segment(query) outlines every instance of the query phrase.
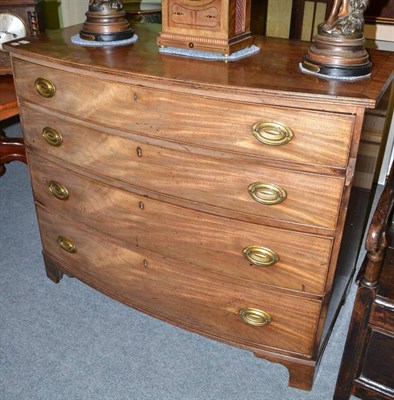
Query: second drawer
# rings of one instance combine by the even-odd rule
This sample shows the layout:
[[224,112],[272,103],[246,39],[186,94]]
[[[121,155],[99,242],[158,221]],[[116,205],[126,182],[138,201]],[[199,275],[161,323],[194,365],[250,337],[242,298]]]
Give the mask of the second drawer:
[[[234,211],[247,216],[250,222],[255,217],[293,223],[302,228],[307,227],[315,232],[315,227],[332,231],[336,228],[341,197],[345,178],[287,170],[285,164],[281,169],[255,162],[241,162],[198,154],[179,145],[176,149],[162,147],[78,125],[50,114],[39,114],[26,109],[25,116],[28,120],[25,136],[28,143],[56,157],[123,182],[145,189],[166,195],[229,211]],[[47,126],[54,128],[62,137],[61,146],[49,145],[43,138],[43,131]]]

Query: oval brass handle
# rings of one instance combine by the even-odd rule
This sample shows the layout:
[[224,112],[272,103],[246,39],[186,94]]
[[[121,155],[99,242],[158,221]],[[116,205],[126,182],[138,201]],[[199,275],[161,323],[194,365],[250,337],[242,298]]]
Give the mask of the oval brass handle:
[[249,262],[257,266],[267,267],[276,264],[279,260],[279,255],[274,251],[268,248],[260,246],[250,246],[243,249],[243,255],[247,258]]
[[56,181],[50,181],[48,186],[49,190],[54,197],[60,200],[66,200],[69,198],[69,194],[68,190],[65,186],[60,183]]
[[253,125],[252,130],[253,134],[257,140],[264,144],[272,146],[276,146],[283,145],[289,142],[293,139],[294,135],[293,131],[290,128],[283,124],[278,122],[260,122]]
[[50,80],[43,78],[40,77],[35,80],[34,85],[36,90],[39,95],[45,98],[50,98],[54,96],[56,91],[56,88],[54,84]]
[[77,249],[75,245],[71,240],[66,238],[62,236],[59,236],[57,239],[57,244],[64,250],[69,253],[76,253]]
[[253,308],[243,308],[239,310],[239,314],[245,323],[255,326],[264,326],[270,324],[272,320],[270,315],[267,313],[259,309]]
[[256,182],[248,186],[248,191],[250,195],[255,201],[265,205],[274,205],[282,203],[287,197],[287,193],[285,189],[275,184],[267,184]]
[[57,131],[54,129],[50,127],[45,127],[42,131],[42,135],[45,141],[49,144],[53,146],[60,146],[63,142],[63,138],[61,134]]

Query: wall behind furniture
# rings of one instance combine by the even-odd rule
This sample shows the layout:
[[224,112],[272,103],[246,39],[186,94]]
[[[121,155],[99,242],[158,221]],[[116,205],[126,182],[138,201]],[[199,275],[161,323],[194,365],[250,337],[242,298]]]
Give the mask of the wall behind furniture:
[[[292,8],[293,0],[274,0],[276,1],[268,0],[268,8],[267,29],[266,34],[267,36],[287,38],[289,37]],[[310,40],[314,9],[314,2],[306,2],[305,5],[303,20],[302,40]],[[326,8],[326,4],[322,3],[318,3],[316,7],[316,15],[314,29],[316,32],[317,25],[324,20]]]
[[61,18],[60,16],[61,12],[60,7],[60,1],[58,0],[44,0],[44,12],[45,28],[48,29],[59,29],[61,25],[60,20],[61,22]]
[[81,23],[85,21],[85,14],[88,9],[89,4],[89,0],[62,0],[60,9],[61,13],[61,27],[65,27]]

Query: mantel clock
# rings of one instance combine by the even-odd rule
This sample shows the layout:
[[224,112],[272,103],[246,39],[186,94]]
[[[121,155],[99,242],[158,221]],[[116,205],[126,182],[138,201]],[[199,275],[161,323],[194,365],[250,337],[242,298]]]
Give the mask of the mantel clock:
[[0,0],[0,74],[12,74],[9,53],[3,50],[3,44],[9,41],[27,36],[35,36],[44,30],[43,21],[43,0]]
[[253,37],[250,31],[251,0],[162,0],[162,30],[158,38],[157,42],[159,46],[184,48],[198,50],[218,52],[226,55],[250,46],[253,44]]

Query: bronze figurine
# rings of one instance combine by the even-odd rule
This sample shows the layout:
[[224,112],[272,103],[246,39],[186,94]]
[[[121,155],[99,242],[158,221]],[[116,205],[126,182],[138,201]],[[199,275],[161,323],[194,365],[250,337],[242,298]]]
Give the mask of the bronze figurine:
[[328,28],[332,27],[337,20],[344,17],[349,15],[349,10],[350,10],[349,6],[350,1],[348,0],[335,0],[331,11],[327,20],[323,23],[323,27],[328,27]]
[[134,32],[126,18],[126,14],[123,8],[123,0],[90,0],[88,12],[86,14],[87,18],[80,32],[80,37],[85,40],[98,41],[106,42],[123,40],[131,38],[134,34]]
[[368,0],[335,0],[335,1],[329,16],[326,21],[319,26],[321,32],[329,34],[344,36],[363,36],[364,18],[364,13],[367,7]]
[[90,0],[89,3],[89,9],[90,11],[99,12],[109,12],[107,11],[112,10],[121,11],[123,8],[123,2],[121,1]]
[[335,0],[326,20],[318,26],[318,33],[313,37],[313,42],[306,55],[303,62],[303,67],[308,70],[319,74],[337,77],[360,77],[368,75],[371,70],[371,64],[369,60],[369,56],[364,47],[365,40],[363,35],[364,27],[364,13],[368,5],[368,0]]

